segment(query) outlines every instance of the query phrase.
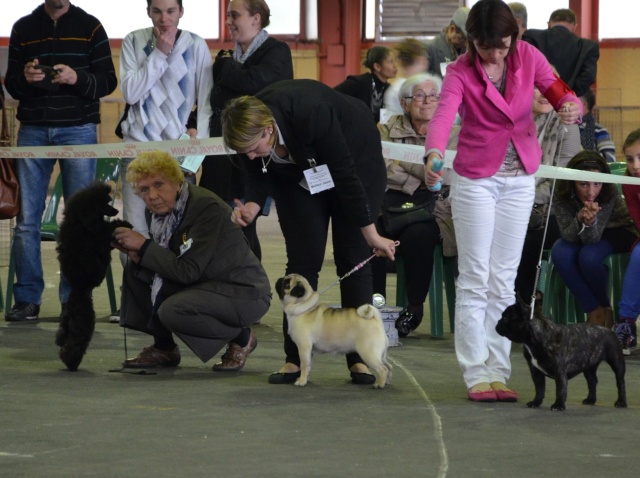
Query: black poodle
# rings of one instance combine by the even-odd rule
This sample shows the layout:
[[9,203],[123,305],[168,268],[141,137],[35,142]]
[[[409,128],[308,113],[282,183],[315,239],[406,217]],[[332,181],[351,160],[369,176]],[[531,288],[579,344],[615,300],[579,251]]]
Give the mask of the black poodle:
[[107,221],[105,217],[115,217],[119,211],[111,206],[110,186],[101,182],[97,182],[91,186],[78,192],[65,204],[63,221],[60,226],[57,249],[61,272],[67,279],[71,287],[71,292],[67,302],[63,307],[55,342],[60,347],[59,356],[70,371],[76,371],[81,362],[91,340],[95,325],[95,313],[92,300],[92,290],[100,285],[105,277],[111,258],[113,231],[118,227],[132,227],[128,222],[121,220]]

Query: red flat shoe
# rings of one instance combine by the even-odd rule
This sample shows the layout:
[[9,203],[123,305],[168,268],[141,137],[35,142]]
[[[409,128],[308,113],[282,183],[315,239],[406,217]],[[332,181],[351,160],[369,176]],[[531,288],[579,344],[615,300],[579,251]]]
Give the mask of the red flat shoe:
[[497,397],[497,401],[502,402],[517,402],[518,400],[518,395],[516,391],[510,390],[494,390],[495,393]]
[[492,390],[473,392],[470,390],[468,390],[468,396],[469,400],[477,402],[494,402],[498,400],[497,396],[496,391]]

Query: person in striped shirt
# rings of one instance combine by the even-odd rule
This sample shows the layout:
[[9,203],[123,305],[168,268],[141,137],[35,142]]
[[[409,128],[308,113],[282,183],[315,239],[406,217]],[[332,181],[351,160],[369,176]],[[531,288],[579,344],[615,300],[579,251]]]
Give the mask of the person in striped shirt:
[[[5,79],[6,90],[18,101],[17,117],[20,122],[17,146],[49,146],[91,144],[97,143],[97,125],[100,121],[100,98],[109,95],[118,85],[107,34],[99,20],[66,0],[46,0],[42,4],[14,24],[9,41],[8,68]],[[57,158],[20,158],[17,162],[17,173],[21,191],[21,211],[17,218],[14,241],[17,281],[13,286],[15,305],[4,317],[9,321],[37,320],[44,286],[40,246],[40,227],[51,175]],[[91,184],[95,180],[96,158],[65,158],[58,160],[62,176],[63,194],[66,201],[77,191]],[[70,293],[70,286],[61,275],[59,295],[63,308]]]
[[579,125],[581,144],[585,150],[591,150],[599,152],[607,162],[616,162],[615,145],[607,129],[602,125],[596,122],[593,110],[595,103],[595,94],[590,88],[585,95],[580,98],[583,105],[583,113],[584,111],[583,122]]

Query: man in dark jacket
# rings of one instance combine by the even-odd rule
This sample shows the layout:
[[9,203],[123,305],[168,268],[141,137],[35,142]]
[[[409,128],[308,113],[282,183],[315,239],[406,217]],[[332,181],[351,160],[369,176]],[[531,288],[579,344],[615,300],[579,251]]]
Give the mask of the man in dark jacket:
[[599,46],[595,41],[578,37],[574,32],[577,25],[575,13],[569,9],[560,9],[553,12],[550,17],[547,30],[528,29],[523,35],[522,39],[537,47],[545,56],[549,62],[556,68],[561,79],[571,87],[579,97],[585,95],[589,88],[596,80],[597,64],[599,57]]
[[[107,34],[98,20],[66,0],[45,0],[43,4],[14,24],[9,43],[9,58],[5,84],[8,91],[19,102],[17,118],[21,122],[16,145],[25,147],[88,144],[97,144],[97,125],[100,121],[100,98],[109,94],[116,88],[117,81]],[[21,190],[21,209],[15,229],[15,246],[17,282],[12,286],[16,304],[6,316],[7,321],[37,320],[44,286],[40,248],[40,226],[50,179],[56,158],[22,158],[17,161],[17,172]],[[67,158],[59,160],[65,200],[95,180],[96,158]],[[59,294],[62,305],[66,303],[70,290],[65,278],[61,277]]]

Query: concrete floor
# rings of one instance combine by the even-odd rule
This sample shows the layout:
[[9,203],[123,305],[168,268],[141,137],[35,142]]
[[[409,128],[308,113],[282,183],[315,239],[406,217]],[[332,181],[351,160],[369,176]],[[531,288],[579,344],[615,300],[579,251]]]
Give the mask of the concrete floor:
[[[180,368],[144,375],[111,372],[125,359],[123,329],[109,322],[106,285],[95,291],[95,307],[99,318],[92,343],[78,373],[67,372],[58,358],[54,338],[60,306],[57,298],[58,270],[53,243],[43,243],[46,283],[40,322],[32,323],[0,323],[0,477],[12,477],[300,477],[626,477],[637,476],[635,447],[640,437],[640,359],[632,356],[627,362],[628,410],[613,408],[616,397],[614,377],[606,365],[601,367],[597,406],[581,406],[587,388],[582,376],[570,381],[567,412],[550,412],[555,387],[548,381],[549,394],[543,409],[529,410],[523,404],[533,397],[533,387],[520,347],[514,347],[511,386],[520,392],[520,403],[479,404],[468,401],[455,355],[452,334],[441,340],[430,339],[428,316],[414,335],[402,340],[403,346],[389,349],[394,371],[392,384],[381,391],[350,384],[343,356],[316,355],[310,382],[305,388],[268,385],[266,376],[279,368],[283,360],[280,301],[274,300],[267,316],[255,328],[260,343],[241,373],[217,374],[199,360],[183,345]],[[284,246],[274,213],[258,222],[266,268],[273,283],[284,272]],[[145,335],[127,332],[126,341],[130,357],[151,342]],[[320,288],[336,280],[329,248]],[[326,293],[328,303],[337,303],[337,287]],[[121,268],[114,253],[114,275],[119,285]],[[392,278],[388,295],[395,297]]]

